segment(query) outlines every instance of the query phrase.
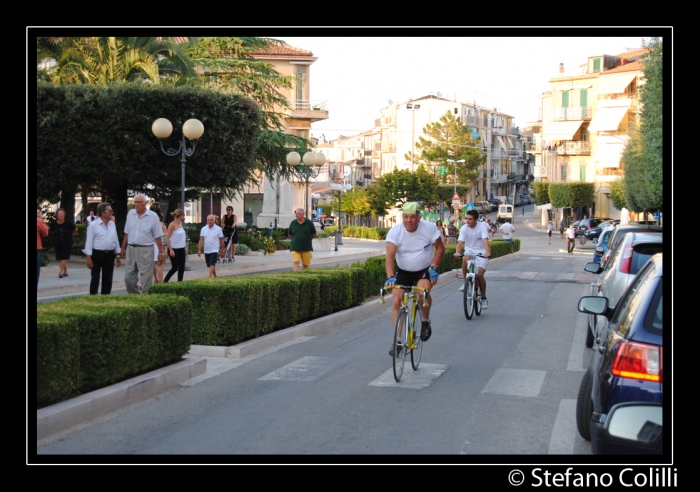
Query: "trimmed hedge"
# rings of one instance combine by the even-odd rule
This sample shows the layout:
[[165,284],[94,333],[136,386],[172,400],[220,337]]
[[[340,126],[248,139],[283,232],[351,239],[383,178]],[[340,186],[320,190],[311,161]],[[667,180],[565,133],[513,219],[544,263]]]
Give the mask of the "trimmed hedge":
[[118,382],[176,361],[189,351],[192,316],[191,303],[173,295],[136,296],[123,294],[111,296],[89,296],[65,298],[52,303],[37,303],[37,406],[44,406]]

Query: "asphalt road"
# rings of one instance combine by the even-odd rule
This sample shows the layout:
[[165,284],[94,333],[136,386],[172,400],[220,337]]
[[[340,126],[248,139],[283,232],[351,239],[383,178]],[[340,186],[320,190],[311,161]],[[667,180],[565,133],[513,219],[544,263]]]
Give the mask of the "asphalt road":
[[584,347],[585,317],[575,309],[579,298],[587,293],[589,277],[582,270],[589,255],[566,255],[564,240],[554,237],[550,246],[542,229],[530,217],[515,216],[516,236],[523,240],[523,252],[487,271],[487,291],[490,308],[467,322],[456,282],[434,290],[432,311],[433,337],[425,344],[420,369],[414,372],[408,358],[401,383],[394,382],[388,351],[393,332],[388,311],[355,321],[321,336],[299,339],[270,350],[215,377],[167,393],[89,423],[66,434],[37,443],[37,455],[50,461],[69,455],[90,456],[85,461],[184,462],[260,462],[309,463],[331,461],[405,462],[405,455],[428,455],[427,462],[485,462],[507,454],[516,462],[524,456],[571,455],[572,462],[590,454],[590,444],[578,436],[575,425],[575,403],[580,379],[591,352]]

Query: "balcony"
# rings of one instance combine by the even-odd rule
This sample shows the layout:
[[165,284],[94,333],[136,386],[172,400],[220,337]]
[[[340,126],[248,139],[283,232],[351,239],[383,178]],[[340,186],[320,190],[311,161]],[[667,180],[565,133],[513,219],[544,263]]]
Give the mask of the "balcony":
[[508,134],[508,128],[502,127],[493,127],[492,130],[492,134],[495,135],[499,135],[504,136]]
[[291,110],[287,110],[288,114],[291,118],[309,120],[312,122],[324,120],[330,116],[327,107],[327,101],[318,101],[295,99],[290,99],[289,103]]
[[554,108],[550,110],[550,119],[554,121],[567,121],[590,120],[592,117],[593,112],[591,107],[569,107],[565,108]]
[[591,146],[590,142],[586,141],[565,141],[557,147],[557,154],[562,155],[590,155],[591,151]]

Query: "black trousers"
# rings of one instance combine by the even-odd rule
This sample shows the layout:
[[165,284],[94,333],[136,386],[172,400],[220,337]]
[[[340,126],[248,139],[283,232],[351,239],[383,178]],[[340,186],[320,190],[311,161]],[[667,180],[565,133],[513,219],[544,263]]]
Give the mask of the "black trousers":
[[105,251],[93,250],[92,258],[93,266],[91,270],[90,295],[95,295],[97,294],[99,283],[100,285],[100,276],[102,276],[102,283],[101,294],[106,295],[111,294],[115,257],[114,251]]
[[173,250],[176,256],[170,256],[171,268],[164,279],[164,282],[168,282],[175,272],[179,273],[178,274],[178,280],[179,282],[183,280],[185,269],[186,257],[185,248],[174,248]]

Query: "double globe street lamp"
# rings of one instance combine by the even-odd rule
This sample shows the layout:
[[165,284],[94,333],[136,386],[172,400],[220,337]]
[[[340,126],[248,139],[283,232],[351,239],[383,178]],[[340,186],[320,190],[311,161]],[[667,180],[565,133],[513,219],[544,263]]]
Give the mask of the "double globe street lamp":
[[292,151],[287,154],[286,159],[288,164],[293,167],[295,174],[304,179],[306,187],[305,206],[305,213],[307,220],[309,217],[309,199],[308,195],[310,178],[317,178],[320,173],[320,166],[325,163],[326,158],[323,153],[306,152],[302,158],[298,152]]
[[[152,132],[160,141],[161,150],[168,156],[176,156],[181,153],[181,205],[183,212],[185,209],[185,169],[186,157],[192,157],[195,151],[198,139],[204,134],[204,127],[200,120],[194,119],[189,119],[183,124],[180,145],[179,149],[169,148],[164,148],[164,140],[168,138],[172,133],[173,127],[170,121],[165,118],[159,118],[152,123]],[[185,270],[190,272],[190,266],[188,260],[188,256],[186,253],[185,258]],[[192,142],[191,149],[187,148],[186,138]],[[189,236],[187,236],[187,242],[189,242]],[[189,245],[187,245],[187,251],[189,251]]]

